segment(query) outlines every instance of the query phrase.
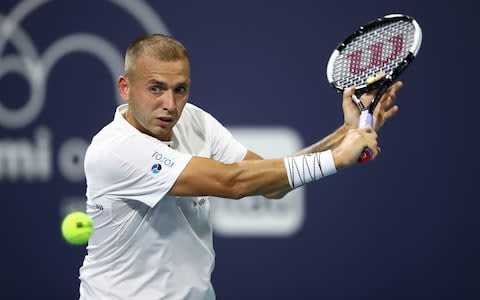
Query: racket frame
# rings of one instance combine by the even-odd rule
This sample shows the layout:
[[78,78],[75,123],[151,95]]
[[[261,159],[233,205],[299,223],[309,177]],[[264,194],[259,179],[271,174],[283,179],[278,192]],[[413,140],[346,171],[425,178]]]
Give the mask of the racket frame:
[[422,41],[422,31],[416,20],[409,16],[401,14],[391,14],[380,18],[378,18],[360,27],[346,38],[343,42],[341,42],[333,52],[330,57],[327,64],[327,78],[330,85],[340,93],[344,92],[344,87],[338,86],[332,76],[333,72],[334,63],[341,52],[351,42],[357,37],[365,33],[382,24],[396,22],[401,20],[411,22],[415,29],[415,31],[412,45],[410,49],[408,49],[408,54],[404,60],[389,74],[386,74],[383,80],[379,80],[370,84],[364,84],[356,86],[356,90],[357,94],[361,94],[377,89],[383,85],[387,84],[390,80],[390,84],[402,73],[405,68],[416,56],[420,48]]
[[[356,93],[351,97],[359,108],[360,112],[359,127],[361,128],[369,126],[374,127],[373,114],[376,105],[383,95],[394,81],[405,69],[416,56],[420,48],[422,40],[422,31],[416,20],[409,16],[401,14],[390,14],[372,21],[360,27],[350,35],[341,43],[337,47],[330,56],[327,66],[327,77],[329,84],[337,90],[337,92],[342,93],[346,87],[337,86],[333,78],[333,73],[334,63],[340,54],[353,40],[378,26],[399,21],[409,21],[414,27],[414,34],[412,46],[408,49],[408,53],[404,59],[389,73],[382,78],[372,83],[366,83],[356,86]],[[372,90],[377,90],[370,104],[366,107],[359,99],[361,95]],[[366,146],[358,160],[361,164],[368,161],[373,157],[373,151]]]

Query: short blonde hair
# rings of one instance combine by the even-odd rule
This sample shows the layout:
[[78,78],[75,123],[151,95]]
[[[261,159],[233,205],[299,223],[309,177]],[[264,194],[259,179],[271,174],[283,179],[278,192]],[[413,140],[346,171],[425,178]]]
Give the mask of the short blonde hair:
[[187,49],[177,40],[169,36],[162,34],[150,34],[148,35],[142,36],[133,41],[128,47],[125,54],[124,75],[128,77],[131,76],[135,68],[136,62],[137,59],[142,56],[149,56],[164,61],[172,61],[184,59],[190,60]]

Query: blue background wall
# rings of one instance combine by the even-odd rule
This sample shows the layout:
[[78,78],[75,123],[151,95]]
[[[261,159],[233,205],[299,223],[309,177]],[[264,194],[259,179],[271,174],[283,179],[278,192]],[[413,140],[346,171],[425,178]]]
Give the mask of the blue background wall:
[[[340,97],[327,84],[324,71],[333,47],[357,26],[376,17],[398,12],[415,16],[423,28],[423,45],[418,58],[402,78],[406,86],[399,95],[400,114],[380,132],[381,156],[374,162],[349,169],[307,187],[306,218],[302,228],[292,236],[280,238],[216,237],[217,262],[213,280],[219,299],[480,299],[480,240],[478,232],[480,220],[480,175],[477,71],[475,40],[478,36],[477,17],[470,1],[313,1],[209,1],[144,1],[147,6],[190,51],[193,68],[192,101],[208,110],[227,125],[287,125],[299,132],[306,144],[315,141],[340,125],[342,121]],[[78,269],[85,253],[84,247],[69,246],[61,238],[59,228],[65,204],[83,198],[85,185],[72,168],[63,167],[59,159],[65,153],[79,166],[82,141],[88,141],[98,129],[110,121],[117,103],[113,77],[103,61],[88,53],[76,51],[56,62],[45,81],[45,103],[31,122],[13,127],[0,120],[0,145],[25,142],[36,148],[35,135],[42,126],[50,133],[51,168],[46,179],[3,176],[0,180],[0,197],[2,210],[0,299],[78,299]],[[100,36],[121,55],[129,42],[147,31],[136,18],[119,6],[125,1],[47,1],[32,11],[18,24],[33,42],[40,57],[60,38],[79,32]],[[20,54],[9,39],[0,57],[0,105],[14,112],[28,103],[33,88],[21,73],[5,71],[6,57]],[[20,1],[1,0],[0,13],[4,18],[26,3]],[[34,151],[29,171],[43,169],[38,151]],[[0,29],[7,32],[5,22]]]

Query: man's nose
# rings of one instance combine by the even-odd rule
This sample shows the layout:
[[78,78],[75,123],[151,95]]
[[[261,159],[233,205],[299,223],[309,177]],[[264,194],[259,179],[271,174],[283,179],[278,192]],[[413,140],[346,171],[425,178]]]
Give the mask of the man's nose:
[[163,102],[163,109],[166,110],[171,111],[175,110],[176,106],[176,104],[174,92],[173,90],[168,90],[164,93]]

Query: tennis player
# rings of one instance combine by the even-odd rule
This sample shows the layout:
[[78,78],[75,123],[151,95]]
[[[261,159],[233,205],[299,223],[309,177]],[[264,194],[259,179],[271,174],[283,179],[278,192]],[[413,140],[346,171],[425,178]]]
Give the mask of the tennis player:
[[[188,103],[190,84],[190,63],[187,51],[180,42],[168,36],[155,34],[142,37],[131,43],[126,52],[124,74],[118,78],[118,91],[126,103],[117,108],[113,120],[95,135],[85,157],[87,212],[93,219],[95,230],[89,241],[87,253],[80,271],[80,300],[114,299],[167,299],[184,300],[215,299],[215,293],[210,280],[215,258],[208,195],[236,199],[251,195],[263,195],[267,198],[280,198],[293,189],[355,164],[364,147],[372,149],[374,158],[378,153],[376,130],[372,128],[357,129],[359,111],[351,99],[354,89],[347,90],[343,95],[344,124],[325,138],[293,155],[282,159],[265,160],[236,141],[225,127],[211,115],[195,105]],[[397,112],[398,108],[394,103],[396,93],[402,84],[398,82],[389,90],[376,110],[377,129]],[[372,95],[364,95],[365,101]]]

